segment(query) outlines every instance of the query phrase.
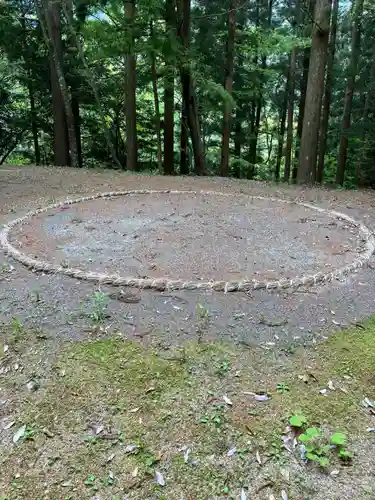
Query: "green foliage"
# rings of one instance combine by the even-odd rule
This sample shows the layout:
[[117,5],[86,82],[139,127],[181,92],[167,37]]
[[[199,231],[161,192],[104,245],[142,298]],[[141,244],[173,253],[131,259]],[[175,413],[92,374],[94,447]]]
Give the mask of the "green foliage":
[[108,299],[107,295],[103,292],[99,291],[95,291],[91,297],[90,308],[89,316],[93,322],[98,323],[102,323],[108,316],[107,310],[108,304]]
[[225,424],[226,420],[226,414],[227,406],[224,404],[215,404],[210,412],[203,416],[200,421],[203,424],[207,424],[211,428],[219,431],[221,427]]
[[[294,4],[284,1],[273,3],[270,20],[267,6],[251,0],[236,10],[236,25],[233,92],[226,91],[223,84],[226,76],[225,60],[228,32],[228,5],[220,0],[198,0],[192,4],[189,47],[183,48],[176,29],[165,29],[165,0],[138,0],[134,25],[130,28],[124,21],[124,4],[119,0],[75,0],[72,22],[62,12],[61,19],[63,53],[62,64],[67,83],[79,107],[83,165],[89,167],[114,167],[111,145],[121,165],[127,164],[123,57],[132,35],[135,39],[137,100],[137,119],[139,170],[157,171],[156,115],[152,82],[151,61],[155,60],[160,116],[164,110],[163,96],[165,77],[170,76],[175,84],[175,170],[179,159],[179,137],[182,103],[179,68],[188,68],[193,77],[203,141],[207,173],[215,175],[219,172],[223,126],[223,111],[226,104],[232,112],[229,175],[238,178],[270,180],[274,177],[275,165],[279,152],[280,118],[285,107],[285,87],[290,54],[294,47],[298,49],[297,71],[295,77],[295,130],[297,125],[303,50],[311,45],[311,15],[303,8],[298,22]],[[35,9],[35,3],[29,0],[10,0],[0,4],[0,160],[23,164],[32,163],[38,160],[45,164],[53,163],[53,113],[48,51]],[[346,167],[345,189],[360,185],[375,186],[375,116],[373,109],[375,78],[371,70],[375,37],[375,10],[369,2],[365,3],[362,24],[361,51],[350,127],[347,132],[349,145]],[[337,153],[342,127],[342,113],[347,81],[347,62],[350,55],[352,12],[346,2],[341,9],[333,79],[332,100],[325,163],[325,182],[334,184],[337,166]],[[194,170],[191,140],[189,146],[189,171]],[[84,61],[72,34],[72,28],[82,45]],[[255,130],[258,109],[260,113],[259,129]],[[35,139],[40,152],[35,151]]]
[[276,387],[276,392],[280,394],[282,394],[286,393],[290,391],[290,389],[288,385],[283,383],[278,383]]
[[[336,450],[336,452],[338,457],[343,461],[349,461],[353,458],[353,454],[346,449],[346,445],[347,439],[345,434],[340,432],[333,433],[330,437],[325,434],[321,428],[317,427],[308,427],[298,436],[298,440],[303,444],[306,460],[316,463],[321,467],[325,468],[329,466]],[[301,429],[305,427],[307,423],[307,419],[300,415],[293,415],[290,419],[290,424],[296,428]]]
[[290,425],[297,428],[302,428],[307,422],[307,420],[305,416],[301,414],[295,414],[291,416],[289,420]]

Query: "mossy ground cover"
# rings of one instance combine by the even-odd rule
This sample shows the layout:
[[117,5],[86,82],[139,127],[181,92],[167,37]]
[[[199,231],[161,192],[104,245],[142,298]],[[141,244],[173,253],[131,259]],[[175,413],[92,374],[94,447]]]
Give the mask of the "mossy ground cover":
[[[270,498],[309,499],[354,498],[375,498],[375,484],[368,469],[374,449],[374,436],[367,429],[375,426],[375,416],[362,403],[366,396],[371,401],[375,396],[375,321],[365,325],[336,333],[323,343],[300,349],[288,357],[258,348],[248,348],[219,343],[190,343],[165,351],[117,337],[55,346],[44,333],[27,331],[15,323],[2,329],[1,368],[1,457],[0,490],[4,499],[176,499],[252,498]],[[337,430],[346,433],[348,447],[355,455],[349,465],[342,462],[332,452],[329,466],[324,471],[315,464],[305,464],[300,457],[299,445],[291,453],[282,445],[290,415],[304,415],[309,425],[317,426],[329,435]],[[24,425],[28,426],[14,444],[14,435]],[[268,401],[257,401],[260,396],[269,395]]]

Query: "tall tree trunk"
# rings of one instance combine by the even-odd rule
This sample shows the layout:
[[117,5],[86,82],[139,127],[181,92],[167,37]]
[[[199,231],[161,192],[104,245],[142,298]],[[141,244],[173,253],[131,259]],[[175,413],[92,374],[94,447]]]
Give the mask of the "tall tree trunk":
[[[106,118],[100,100],[98,89],[85,57],[84,51],[73,24],[71,0],[62,0],[63,11],[66,18],[69,31],[78,53],[80,59],[88,82],[93,92],[100,119],[100,123],[108,148],[113,160],[121,170],[122,166],[118,158],[118,139],[119,129],[118,112],[116,112],[116,134],[115,132],[116,145],[114,146],[111,140],[110,133],[106,123]],[[78,148],[81,152],[81,137],[79,132],[79,139]],[[78,110],[78,116],[79,114],[79,108]]]
[[124,0],[124,10],[126,31],[125,70],[125,105],[126,127],[126,149],[127,159],[126,163],[127,169],[133,171],[137,170],[137,139],[136,116],[136,59],[134,45],[134,25],[136,5],[135,4],[136,0]]
[[244,28],[248,20],[248,13],[247,9],[237,9],[236,18],[236,22],[235,45],[234,50],[235,54],[234,69],[236,76],[233,83],[234,98],[236,103],[234,122],[233,129],[234,127],[234,155],[237,159],[241,157],[242,146],[244,141],[243,132],[243,123],[246,118],[246,110],[248,99],[244,97],[243,93],[244,85],[244,62],[241,50],[243,44],[246,39]]
[[[170,61],[171,55],[166,52],[166,74],[164,80],[164,175],[170,175],[174,174],[174,114],[175,106],[174,97],[175,71],[174,63]],[[166,23],[167,35],[169,42],[169,52],[172,52],[173,40],[176,28],[175,0],[166,0],[165,19]]]
[[[250,102],[249,119],[250,134],[249,151],[248,158],[249,168],[247,172],[247,179],[253,179],[255,174],[256,149],[256,143],[257,139],[255,133],[255,125],[257,105],[257,100],[253,100]],[[255,152],[255,159],[254,156],[254,150]]]
[[[58,126],[58,131],[62,131],[63,137],[55,136],[55,144],[60,140],[67,140],[68,144],[67,148],[70,153],[70,163],[75,168],[79,167],[78,153],[74,120],[70,91],[65,78],[63,67],[63,52],[61,34],[61,4],[59,0],[51,2],[44,0],[44,9],[47,32],[44,27],[43,16],[39,8],[38,1],[36,0],[35,4],[40,15],[40,21],[44,37],[50,48],[53,69],[51,69],[54,74],[53,79],[56,78],[61,96],[59,100],[59,105],[63,104],[62,112],[55,110],[55,114],[59,117]],[[65,128],[61,125],[65,121]],[[67,127],[67,136],[64,130]],[[61,117],[64,113],[64,119]]]
[[62,53],[61,38],[61,22],[59,5],[56,1],[49,5],[47,1],[43,0],[42,7],[39,6],[38,0],[34,1],[39,21],[43,36],[49,51],[49,65],[52,100],[53,128],[53,138],[54,164],[58,166],[65,166],[70,165],[69,143],[65,112],[65,105],[62,90],[60,84],[58,67],[62,73],[61,64]]
[[[205,164],[204,151],[200,126],[197,102],[193,79],[187,61],[184,61],[180,66],[183,100],[185,104],[192,145],[194,157],[194,171],[196,175],[203,175],[205,171]],[[191,0],[177,0],[178,23],[178,33],[185,51],[185,57],[187,57],[187,52],[189,45],[190,19],[191,5]]]
[[[263,102],[263,86],[262,84],[263,74],[267,67],[267,58],[263,55],[261,58],[261,80],[258,99],[254,103],[256,107],[254,111],[254,121],[252,126],[252,130],[249,155],[249,162],[252,166],[253,176],[255,173],[255,165],[257,161],[257,148]],[[260,26],[260,15],[262,19],[266,18],[266,22],[262,23],[264,29],[270,28],[272,23],[272,16],[273,0],[264,0],[266,3],[265,8],[261,15],[260,12],[259,4],[262,0],[257,0],[256,17],[256,26]],[[257,61],[257,57],[255,57],[255,62]],[[267,13],[267,16],[263,15]]]
[[240,158],[241,154],[242,140],[243,140],[242,135],[242,127],[243,111],[238,104],[239,109],[236,110],[235,124],[234,131],[234,154],[236,158]]
[[293,47],[290,59],[288,82],[287,101],[287,136],[285,156],[284,181],[288,182],[290,177],[291,169],[291,156],[293,140],[294,109],[295,72],[296,66],[297,48]]
[[336,175],[336,183],[342,185],[344,182],[348,144],[348,134],[351,123],[351,116],[354,92],[355,90],[355,81],[357,73],[360,49],[361,31],[361,20],[363,9],[364,0],[353,0],[353,11],[352,34],[351,55],[349,65],[349,72],[346,91],[342,123],[342,133],[341,133],[337,168]]
[[364,182],[364,178],[363,173],[366,165],[366,161],[368,154],[368,150],[364,146],[366,143],[366,137],[368,133],[369,129],[368,122],[369,115],[371,110],[375,109],[375,101],[374,96],[373,83],[375,80],[375,63],[373,63],[372,68],[369,79],[368,86],[367,84],[368,89],[365,98],[362,117],[362,126],[360,135],[361,147],[360,156],[357,162],[356,167],[356,183],[358,186],[362,186]]
[[[230,9],[228,13],[228,29],[226,53],[225,75],[224,82],[224,88],[231,96],[233,89],[234,55],[236,23],[237,0],[231,0]],[[222,139],[221,162],[220,174],[226,178],[229,174],[229,159],[230,135],[232,116],[232,106],[230,102],[226,101],[224,104],[223,129]]]
[[290,76],[290,71],[289,71],[285,86],[284,96],[284,100],[280,115],[280,116],[278,147],[276,164],[275,173],[275,180],[279,182],[280,174],[280,168],[283,154],[283,150],[285,130],[285,124],[287,115],[288,99],[289,80]]
[[34,154],[35,164],[39,165],[41,160],[40,156],[40,152],[38,136],[38,129],[37,116],[35,104],[34,83],[34,74],[31,66],[29,61],[32,56],[29,49],[29,46],[26,34],[26,12],[22,9],[21,19],[20,22],[23,29],[24,36],[23,40],[24,48],[23,57],[26,70],[27,74],[27,85],[29,96],[30,111],[31,123],[31,128],[34,146]]
[[83,167],[82,154],[81,127],[80,111],[78,98],[72,93],[72,99],[71,103],[72,107],[72,111],[74,119],[74,124],[77,149],[78,165],[81,169]]
[[[151,53],[151,74],[153,90],[155,111],[155,129],[157,141],[157,154],[158,168],[159,174],[163,174],[163,160],[162,156],[161,133],[161,124],[160,113],[159,98],[157,80],[156,60],[156,56],[154,48],[152,46]],[[150,21],[150,35],[152,41],[154,37],[153,28],[153,21]]]
[[300,162],[297,177],[298,183],[314,183],[316,175],[316,166],[321,107],[324,90],[325,70],[329,37],[331,6],[332,0],[317,0],[315,8],[311,51],[304,118],[301,141],[300,154]]
[[[81,169],[83,165],[82,160],[81,124],[79,101],[79,86],[77,83],[76,78],[71,78],[71,82],[69,82],[69,74],[67,77],[67,83],[71,90],[71,105],[73,117],[77,154],[78,165]],[[69,31],[66,42],[66,50],[73,48],[75,51],[74,40],[75,31],[74,28],[73,0],[60,0],[62,9],[65,16]]]
[[[235,113],[234,136],[234,153],[235,157],[240,158],[242,145],[244,139],[243,136],[242,125],[244,120],[246,116],[245,101],[241,95],[244,84],[244,81],[242,73],[243,69],[242,55],[239,55],[237,63],[237,67],[236,78],[234,84],[236,107]],[[243,27],[244,26],[240,25],[238,30],[242,31]]]
[[307,85],[309,69],[310,57],[311,48],[307,48],[303,50],[302,61],[302,75],[300,81],[300,97],[298,115],[297,129],[296,136],[296,145],[294,157],[292,176],[292,180],[297,180],[297,175],[299,163],[299,154],[303,125],[306,96]]
[[[294,114],[295,90],[296,74],[297,58],[298,50],[296,46],[294,46],[291,53],[289,65],[288,103],[287,118],[287,138],[285,156],[284,181],[289,182],[291,171],[291,163],[293,140]],[[300,0],[295,0],[295,13],[293,23],[293,28],[298,36],[300,33],[300,27],[302,23],[302,17]]]
[[181,124],[180,141],[180,175],[189,175],[188,152],[188,133],[189,127],[187,113],[185,104],[183,99],[182,107],[181,112]]
[[37,115],[36,113],[35,102],[34,89],[32,81],[32,75],[30,72],[30,80],[28,83],[29,99],[30,103],[31,125],[32,133],[34,146],[34,150],[35,164],[39,165],[41,161],[39,144],[38,135]]
[[325,89],[323,105],[323,112],[320,131],[319,146],[319,152],[317,174],[317,182],[322,184],[324,173],[325,155],[327,147],[327,141],[329,121],[331,103],[333,79],[333,71],[336,46],[337,23],[339,4],[339,0],[333,0],[332,16],[331,25],[329,47],[327,65]]

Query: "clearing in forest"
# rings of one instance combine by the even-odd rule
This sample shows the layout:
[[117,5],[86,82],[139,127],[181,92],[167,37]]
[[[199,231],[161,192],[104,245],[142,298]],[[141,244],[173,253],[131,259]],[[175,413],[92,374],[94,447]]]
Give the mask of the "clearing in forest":
[[[369,266],[313,286],[271,291],[258,290],[225,294],[211,290],[151,291],[101,285],[56,274],[35,273],[3,255],[0,300],[1,308],[0,349],[1,459],[0,490],[4,498],[197,499],[219,498],[252,499],[317,499],[374,498],[373,461],[374,395],[372,369],[374,362],[374,322],[357,323],[374,312],[375,275]],[[363,254],[363,239],[357,227],[298,204],[287,204],[253,197],[275,197],[342,212],[371,228],[372,209],[370,194],[282,188],[263,184],[211,179],[171,179],[97,172],[84,184],[85,172],[76,170],[10,169],[0,173],[1,220],[3,224],[41,206],[104,191],[140,189],[218,191],[228,196],[169,194],[117,197],[55,209],[31,218],[28,224],[12,228],[8,239],[25,254],[60,265],[63,260],[88,272],[104,271],[158,279],[161,272],[172,279],[195,280],[262,280],[287,279],[319,272],[328,273],[347,265]]]

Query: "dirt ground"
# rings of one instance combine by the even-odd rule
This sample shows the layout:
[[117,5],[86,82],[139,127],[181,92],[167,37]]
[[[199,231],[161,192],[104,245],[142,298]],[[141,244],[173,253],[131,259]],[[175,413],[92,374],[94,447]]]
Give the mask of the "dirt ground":
[[[147,336],[156,331],[161,342],[169,344],[195,337],[198,304],[210,311],[210,324],[206,335],[210,338],[219,338],[262,345],[275,341],[275,333],[280,339],[276,342],[309,341],[324,334],[325,330],[346,325],[371,315],[375,308],[373,292],[375,284],[375,270],[366,267],[343,281],[338,281],[306,292],[272,294],[260,291],[252,295],[185,292],[166,294],[139,291],[140,302],[130,303],[112,300],[108,305],[112,328],[124,330],[130,338],[135,334]],[[341,192],[318,189],[309,190],[293,187],[269,185],[264,183],[205,178],[172,178],[142,175],[131,175],[113,172],[91,172],[68,169],[3,167],[0,171],[0,223],[47,203],[104,191],[147,188],[154,189],[196,189],[279,197],[311,202],[333,209],[338,209],[365,222],[370,227],[375,227],[373,192]],[[84,338],[82,332],[86,319],[82,312],[90,309],[95,285],[58,276],[45,276],[33,274],[21,266],[11,263],[14,268],[11,273],[3,273],[0,294],[3,321],[11,321],[15,316],[28,326],[41,328],[60,338]],[[188,253],[185,257],[187,268],[194,266],[195,254]],[[103,287],[103,292],[116,293],[113,289]],[[265,318],[265,322],[259,322],[260,315]],[[160,330],[166,333],[166,338],[159,334]],[[280,323],[279,327],[268,326]]]
[[[3,256],[0,278],[0,319],[1,323],[0,350],[0,419],[1,453],[0,492],[6,498],[195,499],[222,498],[281,498],[318,499],[375,498],[373,476],[363,474],[373,469],[373,438],[365,429],[375,426],[369,410],[360,405],[364,397],[373,398],[373,326],[355,328],[341,334],[341,329],[357,323],[375,313],[375,271],[368,266],[344,280],[298,292],[238,294],[175,292],[123,291],[106,286],[99,290],[92,284],[63,277],[35,274]],[[134,189],[194,189],[268,196],[307,202],[343,212],[375,229],[375,195],[371,192],[352,192],[300,188],[253,182],[206,178],[175,178],[68,169],[5,166],[0,169],[0,224],[52,202],[104,191]],[[351,466],[345,467],[334,458],[328,472],[321,472],[313,465],[305,466],[294,452],[290,456],[279,443],[291,414],[302,411],[311,425],[318,422],[327,433],[343,428],[356,455]],[[272,402],[257,405],[246,392],[272,391]],[[312,370],[316,377],[313,385],[300,379]],[[330,381],[340,389],[321,394]],[[14,434],[27,425],[18,441],[13,444]],[[190,249],[188,256],[194,268],[194,255]],[[321,341],[333,334],[328,346]],[[175,271],[181,267],[176,258]],[[344,237],[337,244],[347,244]],[[185,459],[188,448],[192,456]]]

